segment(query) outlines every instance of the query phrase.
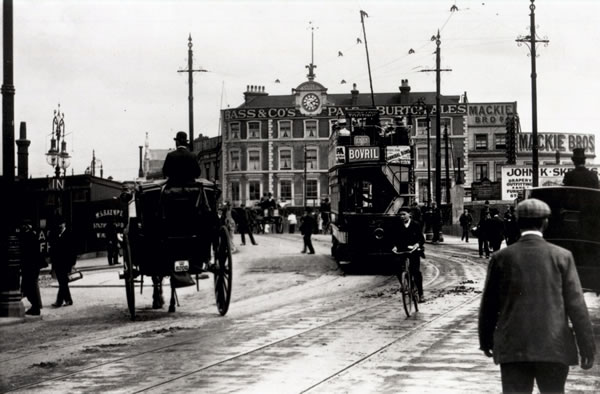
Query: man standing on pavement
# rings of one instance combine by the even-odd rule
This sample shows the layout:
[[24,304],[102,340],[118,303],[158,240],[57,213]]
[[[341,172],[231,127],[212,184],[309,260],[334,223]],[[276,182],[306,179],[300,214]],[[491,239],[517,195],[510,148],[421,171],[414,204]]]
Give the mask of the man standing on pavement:
[[106,225],[106,229],[105,233],[108,263],[110,265],[115,265],[119,264],[119,251],[117,230],[113,218],[109,218],[109,219]]
[[[594,336],[572,252],[545,241],[542,233],[546,228],[551,211],[547,204],[537,199],[528,199],[518,204],[516,214],[521,233],[520,239],[514,244],[492,255],[489,265],[479,313],[479,331],[480,349],[489,357],[493,357],[495,363],[500,365],[503,392],[532,392],[535,379],[540,392],[563,392],[570,366],[578,364],[577,351],[579,347],[580,365],[584,370],[593,367],[595,350]],[[570,319],[574,333],[569,326]]]
[[432,237],[432,243],[438,243],[440,240],[440,235],[442,224],[442,218],[440,209],[434,200],[431,205],[431,226],[433,234]]
[[301,224],[299,229],[303,237],[304,244],[301,253],[306,253],[307,247],[309,251],[308,254],[314,254],[315,252],[312,244],[311,237],[316,227],[316,222],[313,216],[310,208],[306,208],[303,215]]
[[56,276],[59,286],[56,302],[51,305],[54,307],[60,307],[64,305],[69,306],[74,304],[70,293],[68,276],[76,262],[76,254],[73,247],[71,234],[66,225],[66,221],[62,218],[57,222],[59,223],[57,231],[54,235],[51,240],[50,254],[52,266]]
[[410,210],[405,207],[400,208],[399,214],[402,221],[402,224],[399,229],[399,233],[396,239],[395,245],[395,249],[399,251],[404,251],[416,247],[420,249],[414,252],[409,255],[409,269],[414,279],[418,292],[420,303],[425,301],[423,293],[422,276],[420,269],[420,259],[422,255],[424,258],[424,245],[425,241],[420,224],[412,220],[410,216]]
[[566,173],[563,180],[563,184],[566,186],[570,186],[583,187],[597,189],[599,188],[599,183],[597,174],[585,167],[585,162],[586,160],[584,148],[575,148],[573,151],[572,160],[575,165],[575,169]]
[[237,231],[238,231],[241,237],[241,244],[245,246],[245,234],[247,234],[250,240],[253,245],[259,245],[256,243],[249,225],[249,214],[245,204],[242,203],[240,207],[231,213],[236,215],[234,218],[236,222]]
[[468,244],[469,240],[469,234],[473,220],[473,219],[468,209],[464,209],[464,211],[459,218],[459,222],[462,229],[462,232],[461,241],[465,239]]
[[23,294],[32,305],[25,313],[28,315],[40,315],[42,306],[42,303],[39,286],[39,277],[40,269],[45,267],[46,265],[40,250],[40,246],[37,235],[33,229],[30,220],[26,219],[22,223],[19,234],[19,238],[21,246],[22,255],[21,260],[21,289]]

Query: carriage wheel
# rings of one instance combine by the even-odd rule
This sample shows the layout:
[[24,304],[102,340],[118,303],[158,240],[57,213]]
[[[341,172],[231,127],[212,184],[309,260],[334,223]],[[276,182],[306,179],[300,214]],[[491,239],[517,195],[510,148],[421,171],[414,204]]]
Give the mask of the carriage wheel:
[[124,277],[126,293],[128,308],[131,316],[131,320],[135,320],[135,301],[134,280],[135,276],[134,273],[132,260],[131,253],[131,248],[128,235],[124,233],[124,246],[123,244],[124,252]]
[[227,230],[224,226],[220,228],[216,255],[217,265],[214,271],[214,278],[215,294],[218,311],[222,315],[226,314],[228,310],[231,296],[232,282],[232,260],[230,244],[230,237]]

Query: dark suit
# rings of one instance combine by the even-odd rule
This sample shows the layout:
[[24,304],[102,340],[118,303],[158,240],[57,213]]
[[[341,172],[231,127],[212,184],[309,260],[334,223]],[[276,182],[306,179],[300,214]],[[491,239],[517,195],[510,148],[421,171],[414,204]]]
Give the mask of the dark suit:
[[598,189],[599,185],[598,177],[596,173],[588,169],[583,166],[576,166],[573,170],[566,173],[563,180],[563,184],[566,186],[571,186],[591,188]]
[[59,286],[56,303],[58,305],[62,305],[63,302],[72,303],[72,299],[68,283],[68,276],[76,262],[76,255],[73,249],[72,238],[70,232],[66,228],[63,232],[53,237],[51,244],[50,253],[52,265],[52,269],[54,270]]
[[313,232],[316,227],[316,221],[313,216],[310,214],[302,217],[302,222],[299,228],[304,240],[303,253],[306,252],[307,247],[310,254],[315,254],[314,249],[312,244],[311,237]]
[[21,262],[21,289],[24,295],[31,304],[32,311],[39,312],[42,306],[42,303],[39,286],[39,275],[43,257],[40,252],[40,244],[36,233],[31,229],[22,229],[19,235],[21,246],[22,255]]
[[201,172],[196,156],[192,153],[184,146],[178,146],[176,150],[168,153],[162,168],[163,176],[168,179],[168,184],[172,186],[182,186],[194,182],[196,178],[200,176]]
[[250,221],[248,209],[244,207],[239,207],[241,208],[236,208],[232,210],[232,216],[236,223],[237,229],[241,237],[242,245],[245,245],[245,234],[249,234],[248,235],[252,244],[255,245],[257,244],[250,229],[249,222]]
[[[582,356],[592,356],[595,352],[594,336],[579,279],[571,252],[548,242],[538,235],[526,234],[514,244],[494,254],[490,261],[479,313],[479,337],[481,351],[493,350],[494,363],[501,364],[503,392],[532,392],[534,377],[541,391],[563,391],[569,365],[576,365],[578,361],[575,337]],[[569,319],[573,325],[575,338],[569,326]]]
[[[425,241],[422,230],[421,225],[417,222],[413,220],[410,220],[407,228],[403,223],[399,226],[396,244],[397,249],[400,251],[408,250],[413,245],[418,243],[422,253]],[[419,296],[423,296],[422,275],[420,269],[420,253],[416,251],[409,255],[409,268],[413,277],[414,277]]]

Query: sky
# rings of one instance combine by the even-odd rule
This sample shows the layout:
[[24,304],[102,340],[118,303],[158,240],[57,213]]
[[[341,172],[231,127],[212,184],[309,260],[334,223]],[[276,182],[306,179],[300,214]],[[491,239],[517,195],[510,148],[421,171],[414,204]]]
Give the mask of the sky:
[[[15,115],[15,134],[18,139],[20,122],[26,122],[29,141],[29,173],[34,177],[52,176],[55,170],[46,163],[55,109],[63,112],[68,150],[72,157],[68,174],[82,174],[92,161],[93,151],[106,176],[120,181],[136,179],[139,167],[139,146],[144,146],[147,132],[151,149],[173,148],[176,131],[188,131],[188,75],[177,71],[187,69],[188,36],[192,35],[194,68],[207,71],[194,73],[194,135],[218,136],[220,109],[241,106],[246,85],[260,85],[271,95],[287,95],[306,79],[306,67],[314,53],[316,80],[328,88],[328,93],[348,93],[355,82],[361,94],[370,91],[360,10],[366,11],[365,26],[374,92],[397,92],[401,79],[408,79],[413,93],[436,91],[435,73],[421,71],[435,68],[435,44],[431,37],[441,31],[441,67],[453,70],[442,73],[441,93],[449,96],[466,93],[470,102],[516,102],[523,132],[532,131],[531,57],[528,47],[517,45],[516,38],[530,34],[530,0],[418,0],[342,0],[223,0],[219,1],[161,0],[13,0]],[[598,142],[600,134],[598,104],[594,94],[600,91],[600,80],[596,71],[600,66],[600,0],[537,0],[535,12],[537,36],[550,42],[537,48],[538,132],[594,133]]]

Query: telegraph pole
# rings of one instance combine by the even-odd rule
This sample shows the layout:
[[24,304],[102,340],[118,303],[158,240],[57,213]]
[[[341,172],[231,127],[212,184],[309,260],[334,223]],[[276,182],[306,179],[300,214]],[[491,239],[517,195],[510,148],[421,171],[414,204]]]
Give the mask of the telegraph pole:
[[537,77],[536,68],[536,43],[543,43],[546,47],[550,41],[547,38],[541,39],[536,35],[535,24],[535,9],[534,0],[531,0],[531,3],[529,7],[531,11],[530,16],[530,36],[519,36],[516,41],[520,47],[523,43],[530,49],[531,63],[531,76],[532,98],[532,181],[532,186],[536,188],[539,184],[539,169],[538,146],[537,113],[537,85],[536,81]]
[[193,64],[192,39],[190,33],[188,40],[188,70],[178,70],[178,72],[187,72],[188,74],[189,93],[188,97],[189,105],[189,129],[190,149],[193,153],[194,148],[193,144],[194,140],[193,109],[193,72],[208,72],[204,69],[199,69],[193,70]]
[[371,73],[369,55],[366,34],[364,22],[364,17],[368,17],[368,15],[365,11],[361,10],[360,11],[361,21],[363,32],[365,46],[367,61],[368,70],[370,86],[371,96],[372,107],[375,107],[375,104],[373,88]]
[[438,207],[441,207],[441,124],[440,126],[441,120],[440,118],[441,114],[441,105],[440,101],[441,97],[441,82],[440,71],[453,71],[450,69],[441,69],[440,66],[441,61],[440,56],[440,48],[441,42],[439,28],[436,36],[432,36],[431,40],[436,42],[436,70],[429,69],[425,70],[421,70],[421,72],[429,72],[436,71],[436,171],[435,175],[436,179],[435,188],[435,200]]

